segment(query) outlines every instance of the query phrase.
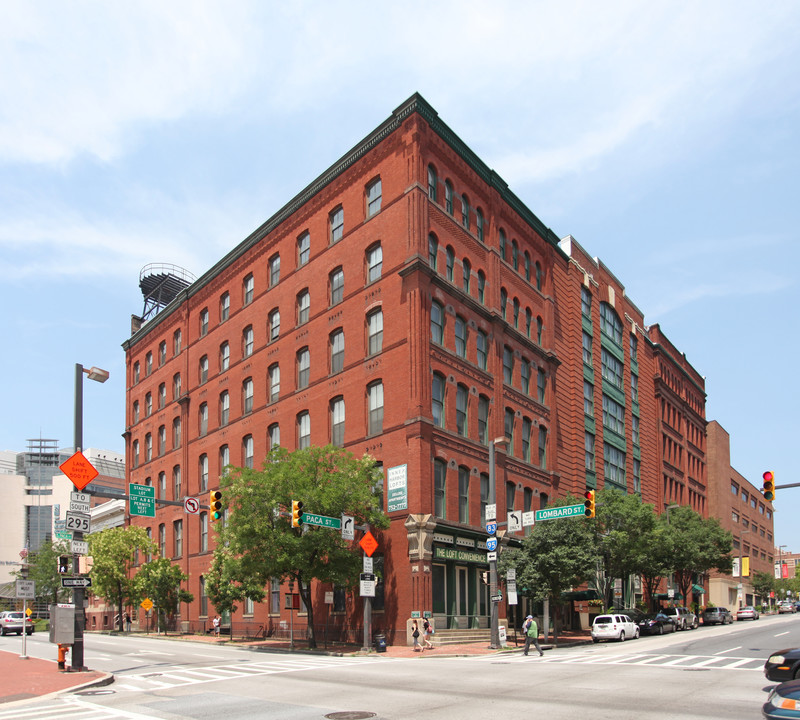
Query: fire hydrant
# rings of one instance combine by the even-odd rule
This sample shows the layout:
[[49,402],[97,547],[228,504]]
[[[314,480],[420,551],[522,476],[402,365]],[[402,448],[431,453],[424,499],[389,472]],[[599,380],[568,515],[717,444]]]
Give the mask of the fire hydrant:
[[70,650],[70,646],[65,644],[58,644],[58,670],[65,670],[66,656]]

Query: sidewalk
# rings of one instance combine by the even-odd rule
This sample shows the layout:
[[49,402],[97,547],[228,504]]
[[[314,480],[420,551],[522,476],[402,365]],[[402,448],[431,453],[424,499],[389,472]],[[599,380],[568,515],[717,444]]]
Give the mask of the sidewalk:
[[75,691],[82,688],[108,684],[113,681],[113,676],[109,673],[97,671],[77,672],[59,671],[56,660],[51,661],[28,657],[23,659],[17,653],[0,649],[0,704],[39,698],[65,690]]

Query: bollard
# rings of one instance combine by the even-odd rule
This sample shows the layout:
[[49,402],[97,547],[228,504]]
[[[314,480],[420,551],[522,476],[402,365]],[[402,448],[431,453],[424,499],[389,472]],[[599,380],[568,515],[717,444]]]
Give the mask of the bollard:
[[58,647],[58,670],[65,670],[66,656],[69,651],[70,647],[69,645],[59,644]]

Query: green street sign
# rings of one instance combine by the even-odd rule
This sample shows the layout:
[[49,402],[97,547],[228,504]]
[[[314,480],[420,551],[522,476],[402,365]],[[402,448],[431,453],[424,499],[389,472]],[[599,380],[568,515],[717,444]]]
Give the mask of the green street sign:
[[302,517],[302,523],[305,525],[311,525],[335,529],[341,529],[341,519],[311,513],[303,512]]
[[156,513],[155,487],[151,486],[134,484],[132,482],[129,486],[129,511],[131,516],[155,517]]
[[535,521],[539,522],[547,520],[566,518],[572,517],[585,516],[585,506],[582,502],[581,504],[568,506],[556,507],[539,510],[535,511]]

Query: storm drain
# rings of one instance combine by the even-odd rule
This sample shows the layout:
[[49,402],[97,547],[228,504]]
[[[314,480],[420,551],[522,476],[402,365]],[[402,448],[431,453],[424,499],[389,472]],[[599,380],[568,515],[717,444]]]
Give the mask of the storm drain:
[[335,712],[327,714],[324,717],[330,720],[364,720],[367,718],[371,718],[376,716],[376,714],[372,712],[360,711],[343,711],[339,712]]

